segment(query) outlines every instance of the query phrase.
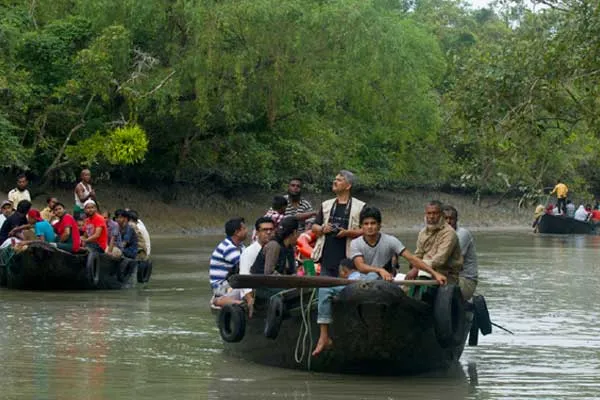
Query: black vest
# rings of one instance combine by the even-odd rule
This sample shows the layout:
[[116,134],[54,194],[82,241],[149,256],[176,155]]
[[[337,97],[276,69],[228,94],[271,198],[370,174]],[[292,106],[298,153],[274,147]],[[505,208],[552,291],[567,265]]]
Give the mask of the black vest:
[[[283,275],[293,275],[295,272],[295,263],[294,252],[293,248],[287,248],[281,243],[279,243],[280,249],[279,255],[277,260],[276,265],[274,270]],[[264,247],[259,253],[256,258],[250,270],[251,274],[264,274],[265,270],[265,262]]]

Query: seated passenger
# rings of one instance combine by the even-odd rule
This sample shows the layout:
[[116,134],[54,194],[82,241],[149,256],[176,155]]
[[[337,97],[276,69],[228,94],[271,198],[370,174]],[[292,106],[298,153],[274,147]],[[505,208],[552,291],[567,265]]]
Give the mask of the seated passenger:
[[128,258],[135,259],[138,255],[138,241],[136,233],[130,223],[132,219],[128,211],[121,210],[117,213],[115,213],[116,219],[120,229],[120,235],[121,239],[119,248],[121,251],[123,256]]
[[57,222],[53,226],[56,233],[56,237],[57,247],[62,250],[69,251],[74,253],[78,252],[81,246],[80,232],[79,231],[78,224],[74,217],[66,212],[64,204],[57,202],[53,207],[54,215],[58,218]]
[[569,198],[566,203],[566,216],[572,218],[574,217],[575,211],[575,206],[571,200]]
[[[364,235],[351,241],[351,249],[352,265],[361,273],[366,274],[367,279],[376,279],[380,277],[387,280],[393,280],[392,260],[396,257],[401,256],[414,266],[429,273],[442,285],[446,283],[446,277],[432,268],[407,250],[403,244],[393,236],[380,232],[382,220],[380,210],[374,207],[366,206],[360,212],[359,222]],[[326,290],[332,288],[319,289],[319,311],[317,321],[320,327],[320,336],[317,344],[312,354],[316,356],[326,348],[331,347],[331,340],[329,336],[329,326],[332,322],[328,297],[332,297],[332,291]],[[325,309],[328,313],[321,314],[321,302],[327,304]],[[344,286],[340,286],[337,291],[333,290],[336,294]]]
[[[210,283],[213,293],[213,297],[212,301],[213,305],[220,307],[229,304],[238,304],[242,302],[244,289],[232,289],[227,280],[229,275],[235,273],[239,265],[240,254],[243,248],[243,241],[246,239],[248,232],[244,219],[237,217],[226,222],[225,227],[226,238],[219,243],[213,252],[210,259],[209,275]],[[250,291],[246,296],[252,296]]]
[[94,200],[87,200],[84,204],[84,211],[87,217],[84,221],[84,231],[85,237],[81,239],[83,245],[89,249],[100,253],[104,253],[108,243],[107,225],[104,219],[97,211],[97,207]]
[[[269,218],[273,222],[275,231],[277,231],[279,225],[283,219],[288,202],[284,196],[276,196],[273,198],[272,207],[265,213],[264,217]],[[255,229],[252,235],[252,241],[255,241],[257,233]]]
[[[149,255],[149,237],[146,230],[146,236],[144,233],[139,222],[138,215],[134,210],[126,209],[125,211],[127,212],[130,218],[129,225],[132,227],[136,234],[137,240],[137,255],[135,258],[139,260],[147,260]],[[147,235],[148,239],[148,244],[145,239]]]
[[0,247],[4,248],[5,247],[10,246],[13,238],[19,241],[23,239],[21,232],[13,232],[14,229],[27,224],[26,214],[31,209],[31,203],[27,200],[21,200],[17,206],[17,210],[5,220],[0,230]]
[[578,208],[576,212],[575,211],[574,219],[581,221],[587,221],[589,217],[589,213],[586,210],[583,204],[581,204]]
[[[106,253],[113,256],[117,258],[123,256],[121,248],[122,246],[120,228],[118,223],[114,220],[110,218],[110,214],[107,210],[101,214],[105,220],[107,226],[108,236],[108,243]],[[119,209],[115,211],[115,216],[120,213],[124,211]]]
[[[417,243],[417,248],[414,255],[434,270],[446,276],[448,283],[459,284],[459,274],[463,266],[463,259],[460,246],[457,235],[453,228],[447,224],[445,220],[442,216],[442,203],[436,200],[428,203],[425,208],[425,220],[426,226],[419,232]],[[415,265],[411,265],[412,269],[406,274],[406,279],[415,279],[419,272]]]
[[298,222],[293,216],[283,219],[273,239],[263,246],[251,268],[251,274],[263,274],[267,275],[274,274],[294,275],[296,271],[296,263],[294,255],[295,247],[298,236]]
[[49,224],[54,224],[57,220],[52,211],[54,206],[58,201],[56,197],[50,197],[46,199],[47,205],[40,213],[42,218],[47,221],[51,223]]
[[30,209],[27,214],[27,219],[29,224],[33,227],[36,239],[47,242],[55,242],[55,233],[52,227],[48,221],[43,219],[40,212],[35,209]]

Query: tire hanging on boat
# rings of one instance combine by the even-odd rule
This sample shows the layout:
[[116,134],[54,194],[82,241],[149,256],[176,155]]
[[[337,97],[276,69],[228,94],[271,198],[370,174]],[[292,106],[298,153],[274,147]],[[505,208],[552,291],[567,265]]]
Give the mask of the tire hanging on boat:
[[441,347],[447,347],[459,345],[462,342],[466,323],[463,299],[459,286],[452,284],[448,284],[438,288],[434,302],[434,325],[437,340]]
[[137,261],[132,259],[126,258],[124,257],[119,264],[117,268],[117,277],[118,281],[122,283],[126,281],[130,276],[132,272],[136,266]]
[[153,264],[152,266],[152,261],[148,260],[146,261],[139,261],[137,267],[137,282],[140,283],[147,283],[150,279],[152,272]]
[[223,340],[230,343],[238,342],[242,340],[245,334],[246,324],[246,314],[244,309],[238,304],[227,304],[222,307],[219,313],[218,326],[220,334]]
[[283,319],[284,309],[284,305],[282,297],[277,295],[270,298],[265,324],[264,332],[264,336],[270,339],[274,339],[278,336]]
[[492,326],[491,321],[485,300],[485,298],[481,295],[473,296],[474,318],[477,320],[479,328],[482,334],[485,335],[492,333]]
[[100,265],[99,266],[100,261],[100,257],[98,253],[94,251],[89,251],[86,261],[86,278],[88,285],[92,288],[97,288],[99,283]]

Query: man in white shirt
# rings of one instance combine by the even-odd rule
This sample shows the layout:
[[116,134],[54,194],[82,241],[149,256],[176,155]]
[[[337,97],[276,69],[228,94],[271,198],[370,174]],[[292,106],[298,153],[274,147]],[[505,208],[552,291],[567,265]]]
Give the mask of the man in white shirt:
[[31,201],[30,193],[27,188],[28,184],[28,180],[25,174],[21,174],[17,176],[17,187],[8,192],[8,200],[12,202],[13,206],[17,206],[20,201],[24,200]]
[[4,200],[0,206],[0,228],[8,216],[9,217],[13,212],[13,203],[8,200]]
[[[239,262],[239,274],[250,274],[250,270],[262,248],[265,245],[273,238],[275,232],[274,223],[270,217],[263,216],[257,219],[255,223],[256,239],[253,243],[242,251]],[[252,289],[243,289],[241,296],[243,297],[252,292]]]

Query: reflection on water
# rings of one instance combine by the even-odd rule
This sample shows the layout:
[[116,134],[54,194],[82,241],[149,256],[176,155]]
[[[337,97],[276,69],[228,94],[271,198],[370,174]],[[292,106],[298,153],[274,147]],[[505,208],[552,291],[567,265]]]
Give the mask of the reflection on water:
[[[114,292],[41,293],[0,290],[0,398],[67,399],[165,399],[287,398],[292,399],[398,399],[595,398],[600,397],[600,334],[598,304],[600,236],[538,236],[526,233],[480,233],[476,234],[481,270],[480,292],[485,294],[493,321],[515,332],[514,337],[496,328],[493,334],[480,338],[480,346],[466,349],[459,365],[449,371],[413,377],[369,377],[320,374],[265,367],[222,355],[220,339],[207,305],[209,298],[207,259],[218,237],[186,238],[164,238],[153,243],[156,250],[154,275],[148,288]],[[399,237],[406,243],[414,243],[415,235],[404,232]]]

